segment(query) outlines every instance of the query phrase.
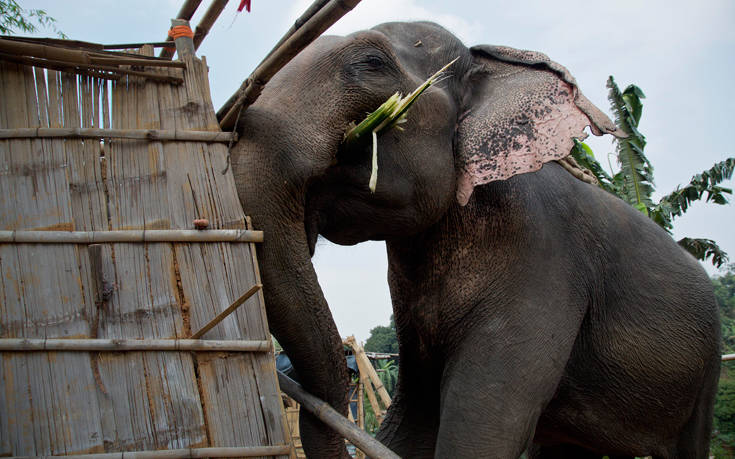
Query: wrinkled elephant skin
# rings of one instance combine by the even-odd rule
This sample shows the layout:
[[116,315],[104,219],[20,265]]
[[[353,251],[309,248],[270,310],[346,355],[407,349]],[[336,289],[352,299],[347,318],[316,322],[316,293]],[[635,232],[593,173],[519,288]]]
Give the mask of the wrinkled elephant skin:
[[[396,396],[377,438],[404,457],[517,457],[526,449],[531,457],[595,457],[610,456],[706,457],[719,367],[719,324],[711,285],[700,265],[645,216],[610,194],[575,178],[554,161],[569,155],[573,137],[583,138],[586,125],[596,134],[617,134],[614,124],[583,96],[569,72],[543,54],[492,45],[467,48],[448,32],[432,23],[390,23],[345,37],[321,37],[275,76],[256,103],[243,112],[237,124],[241,139],[232,151],[232,165],[242,205],[266,238],[258,251],[271,330],[287,352],[306,389],[345,413],[347,376],[340,339],[310,260],[319,234],[341,245],[385,239],[389,258],[389,281],[400,348],[399,382]],[[454,57],[459,57],[444,79],[415,102],[403,127],[382,132],[378,139],[379,174],[374,194],[368,189],[372,144],[341,145],[345,130],[398,91],[407,94]],[[343,439],[303,412],[300,429],[308,457],[346,457]]]

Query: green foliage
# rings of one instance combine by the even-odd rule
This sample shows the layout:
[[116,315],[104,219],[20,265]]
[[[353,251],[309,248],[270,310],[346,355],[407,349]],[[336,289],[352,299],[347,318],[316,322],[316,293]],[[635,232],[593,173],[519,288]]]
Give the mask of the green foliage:
[[377,326],[370,330],[370,336],[367,340],[364,347],[365,350],[370,352],[387,353],[399,353],[394,319],[392,314],[391,316],[389,326]]
[[732,457],[735,452],[735,378],[730,378],[724,377],[720,382],[714,408],[713,437],[711,448],[711,453],[714,453],[715,457]]
[[[735,353],[735,264],[732,264],[726,273],[720,276],[714,277],[712,281],[716,298],[720,308],[720,315],[722,335],[723,353]],[[728,365],[726,362],[722,365]]]
[[[711,444],[710,454],[717,458],[728,458],[735,457],[735,376],[735,362],[723,362],[721,375],[714,410],[713,436]],[[730,264],[725,274],[712,278],[715,296],[719,306],[722,336],[722,347],[723,353],[735,353],[735,264]]]
[[392,399],[394,395],[398,379],[398,366],[394,360],[378,360],[374,362],[376,370],[383,385]]
[[648,209],[653,206],[651,196],[654,190],[653,168],[643,151],[646,144],[645,137],[637,130],[642,110],[642,104],[641,99],[646,97],[636,85],[630,85],[621,93],[612,76],[610,76],[607,83],[609,90],[608,98],[618,127],[628,135],[628,137],[615,139],[618,160],[621,170],[614,178],[618,189],[618,195],[626,201],[647,215]]
[[[642,90],[634,85],[629,85],[622,93],[611,75],[607,83],[609,90],[609,98],[617,126],[629,136],[624,139],[616,139],[616,157],[620,170],[614,174],[605,171],[596,158],[589,146],[575,139],[571,154],[578,163],[592,172],[597,179],[600,187],[624,200],[646,215],[671,234],[673,227],[673,220],[687,211],[694,201],[703,200],[721,205],[728,204],[727,195],[731,195],[733,190],[719,186],[721,182],[732,177],[735,166],[735,158],[729,158],[716,164],[711,168],[693,176],[689,183],[683,187],[679,186],[654,204],[651,197],[655,190],[653,168],[644,151],[646,144],[645,137],[638,129],[643,107],[642,100],[645,96]],[[728,261],[728,255],[711,239],[683,238],[677,243],[699,260],[710,260],[718,268]]]
[[39,27],[53,30],[53,32],[61,38],[68,38],[56,28],[56,20],[47,14],[44,10],[36,9],[25,10],[18,4],[16,0],[0,0],[0,34],[7,35],[11,35],[18,32],[29,33],[37,32]]

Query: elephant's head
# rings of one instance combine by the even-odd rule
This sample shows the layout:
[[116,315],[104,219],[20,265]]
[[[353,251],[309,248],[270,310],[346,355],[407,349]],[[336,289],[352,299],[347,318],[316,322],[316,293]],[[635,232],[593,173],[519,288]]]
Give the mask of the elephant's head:
[[[244,210],[266,234],[259,255],[271,330],[288,353],[306,389],[345,413],[347,375],[339,336],[310,261],[319,234],[341,245],[374,239],[388,239],[416,234],[433,224],[453,205],[467,205],[475,186],[541,168],[544,162],[568,156],[574,137],[584,137],[583,128],[589,125],[596,134],[615,131],[615,126],[580,93],[567,70],[539,53],[489,46],[467,47],[440,26],[429,23],[389,23],[345,37],[321,37],[273,77],[256,103],[244,111],[237,125],[241,139],[232,152],[233,169]],[[371,143],[344,146],[342,140],[349,123],[361,120],[395,92],[409,93],[430,75],[458,56],[444,80],[424,94],[412,107],[402,131],[393,128],[379,136],[379,176],[374,194],[368,188],[371,166]],[[309,416],[302,415],[303,445],[312,457],[335,456],[344,449],[343,441]]]

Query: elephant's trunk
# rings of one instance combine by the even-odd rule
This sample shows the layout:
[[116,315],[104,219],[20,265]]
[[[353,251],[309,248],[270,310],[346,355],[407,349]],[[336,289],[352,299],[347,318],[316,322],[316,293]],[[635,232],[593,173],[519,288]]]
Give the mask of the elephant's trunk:
[[[250,116],[252,121],[247,123],[243,137],[233,153],[233,167],[240,197],[246,213],[251,216],[255,227],[264,231],[264,242],[257,247],[270,329],[292,361],[302,385],[307,391],[326,401],[340,413],[346,414],[348,375],[341,340],[311,262],[304,220],[304,173],[286,158],[294,156],[287,152],[295,145],[284,138],[287,134],[269,117]],[[300,414],[300,427],[303,445],[308,457],[347,457],[344,440],[314,417],[302,410]],[[310,173],[315,166],[304,168]]]

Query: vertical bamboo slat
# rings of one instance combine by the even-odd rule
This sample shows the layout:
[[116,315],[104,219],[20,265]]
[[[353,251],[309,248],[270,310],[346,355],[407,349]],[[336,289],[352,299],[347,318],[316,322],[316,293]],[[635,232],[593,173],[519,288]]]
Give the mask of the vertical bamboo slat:
[[[3,352],[0,358],[0,455],[55,455],[207,447],[282,445],[288,443],[272,355],[265,353],[165,353]],[[208,322],[260,279],[252,243],[148,243],[144,244],[108,243],[91,250],[84,244],[0,244],[0,338],[185,338]],[[194,218],[208,218],[211,229],[246,228],[231,172],[223,176],[227,151],[226,145],[189,142],[155,142],[119,139],[0,139],[0,230],[51,230],[100,231],[131,229],[191,229]],[[45,127],[81,127],[219,130],[211,103],[205,62],[191,57],[185,71],[185,85],[175,87],[130,76],[115,82],[0,62],[0,128]],[[270,340],[260,291],[206,334],[207,339]],[[158,69],[157,74],[173,74],[174,70]]]

